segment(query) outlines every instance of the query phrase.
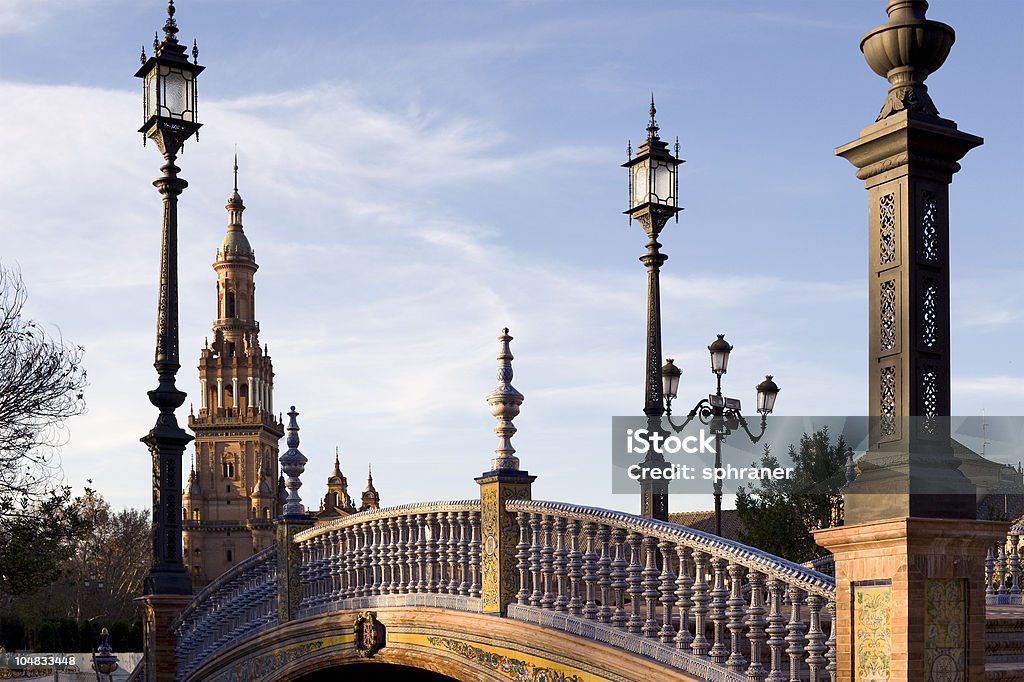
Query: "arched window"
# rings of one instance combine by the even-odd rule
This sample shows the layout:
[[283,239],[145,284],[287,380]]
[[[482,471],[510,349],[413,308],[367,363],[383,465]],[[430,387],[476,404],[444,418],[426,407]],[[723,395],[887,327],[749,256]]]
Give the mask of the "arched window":
[[271,518],[270,515],[270,511],[269,507],[264,507],[263,510],[263,517],[268,520]]
[[[222,462],[222,473],[224,478],[234,478],[235,474],[235,470],[234,463],[230,461]],[[228,488],[227,492],[230,492],[230,488]]]
[[225,316],[229,318],[235,317],[236,307],[235,292],[230,290],[226,292],[225,305]]

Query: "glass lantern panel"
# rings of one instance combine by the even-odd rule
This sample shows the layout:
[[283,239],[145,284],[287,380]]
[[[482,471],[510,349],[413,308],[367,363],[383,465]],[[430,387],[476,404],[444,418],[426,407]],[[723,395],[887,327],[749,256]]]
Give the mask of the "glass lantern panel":
[[712,371],[726,373],[729,357],[729,352],[721,351],[714,351],[711,353],[712,367]]
[[651,200],[660,204],[665,205],[674,206],[674,201],[673,193],[674,181],[673,177],[674,171],[672,165],[663,161],[655,161],[653,167],[653,195]]
[[637,164],[631,169],[633,174],[632,182],[633,192],[631,199],[631,208],[644,204],[649,200],[649,179],[648,175],[649,161],[645,160]]
[[189,108],[189,84],[183,72],[177,69],[161,66],[160,73],[162,96],[160,115],[181,119]]
[[145,116],[146,120],[153,116],[158,114],[158,107],[159,103],[158,96],[158,83],[157,70],[153,68],[146,76],[144,87],[145,87],[144,98],[145,96]]

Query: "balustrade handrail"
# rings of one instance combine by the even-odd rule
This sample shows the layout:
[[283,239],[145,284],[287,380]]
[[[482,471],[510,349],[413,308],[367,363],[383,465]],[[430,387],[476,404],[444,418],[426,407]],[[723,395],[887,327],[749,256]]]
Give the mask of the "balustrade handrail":
[[276,545],[272,545],[243,560],[219,576],[198,592],[177,617],[172,626],[172,630],[177,630],[193,611],[212,595],[239,575],[267,560],[272,560],[275,555]]
[[299,542],[305,541],[331,531],[365,522],[387,518],[423,513],[440,512],[480,511],[481,503],[479,499],[473,500],[463,500],[411,503],[376,509],[372,509],[331,520],[295,534],[294,541]]
[[661,540],[683,544],[717,558],[724,559],[798,587],[809,594],[814,594],[829,600],[835,600],[835,580],[828,575],[735,541],[723,538],[688,527],[617,511],[558,502],[531,500],[509,500],[506,505],[508,512],[524,512],[556,515],[581,521],[602,523],[655,537]]

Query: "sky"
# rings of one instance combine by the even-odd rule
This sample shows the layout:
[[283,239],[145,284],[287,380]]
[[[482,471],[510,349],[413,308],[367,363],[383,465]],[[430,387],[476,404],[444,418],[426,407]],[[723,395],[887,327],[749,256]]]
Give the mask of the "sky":
[[[473,477],[486,470],[497,442],[484,396],[494,387],[498,333],[511,327],[516,387],[526,396],[514,443],[524,468],[537,475],[533,497],[636,512],[638,499],[611,493],[611,417],[642,411],[646,293],[642,228],[626,221],[626,144],[643,139],[652,91],[663,137],[681,145],[680,220],[663,231],[663,349],[683,371],[679,402],[688,405],[714,389],[705,347],[721,332],[735,345],[723,388],[752,407],[756,382],[770,372],[781,386],[777,414],[864,414],[867,409],[867,196],[851,165],[832,153],[875,119],[889,86],[869,70],[858,50],[860,35],[885,21],[884,0],[695,0],[672,2],[361,2],[258,0],[178,0],[179,39],[200,47],[200,142],[189,141],[178,162],[189,185],[179,203],[181,387],[198,409],[198,354],[215,316],[214,254],[226,230],[233,154],[237,144],[246,233],[258,259],[256,311],[275,366],[275,410],[297,407],[307,465],[301,496],[314,508],[338,446],[343,470],[358,493],[370,462],[383,505],[479,496]],[[156,419],[145,393],[157,384],[152,367],[161,203],[152,183],[162,162],[154,146],[142,147],[138,54],[164,22],[165,3],[148,0],[2,0],[0,15],[0,264],[19,268],[29,291],[28,314],[86,350],[88,412],[69,421],[58,462],[76,490],[88,479],[115,506],[149,507],[150,457],[139,440]],[[958,37],[946,64],[926,81],[939,112],[986,142],[966,156],[950,190],[953,414],[1024,415],[1024,369],[1016,356],[1024,326],[1024,236],[1016,203],[1023,188],[1024,2],[934,0],[927,16],[954,26]],[[672,511],[709,507],[704,496],[679,496]]]

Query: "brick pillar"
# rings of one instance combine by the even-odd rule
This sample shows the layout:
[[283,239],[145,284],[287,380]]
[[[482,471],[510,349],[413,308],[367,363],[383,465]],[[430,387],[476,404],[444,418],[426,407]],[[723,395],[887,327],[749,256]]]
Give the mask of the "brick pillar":
[[488,472],[475,479],[481,487],[481,528],[482,540],[481,563],[481,596],[483,613],[503,616],[509,603],[514,601],[519,588],[516,555],[519,538],[519,527],[514,514],[506,511],[506,501],[514,499],[531,499],[531,484],[537,478],[523,471],[503,471]]
[[193,597],[186,595],[147,595],[138,599],[144,607],[144,654],[147,682],[174,682],[176,677],[176,636],[172,629],[173,622]]
[[837,651],[837,682],[884,680],[891,682],[919,682],[927,680],[984,681],[985,601],[984,559],[987,549],[1005,536],[1009,525],[1002,522],[915,518],[906,517],[815,531],[815,541],[834,553],[837,599],[836,647]]
[[278,596],[278,621],[283,624],[295,618],[302,597],[299,570],[301,564],[301,556],[298,544],[293,540],[296,534],[313,526],[314,518],[307,516],[286,516],[278,519],[276,529]]

